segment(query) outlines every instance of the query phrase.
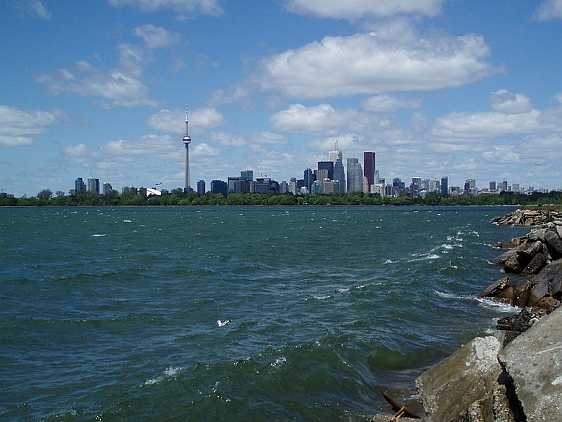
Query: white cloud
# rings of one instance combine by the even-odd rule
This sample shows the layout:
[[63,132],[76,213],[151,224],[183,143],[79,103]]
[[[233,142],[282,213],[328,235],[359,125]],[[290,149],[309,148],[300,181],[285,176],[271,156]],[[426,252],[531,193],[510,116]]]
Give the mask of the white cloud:
[[179,34],[174,32],[169,31],[163,28],[155,26],[151,24],[144,24],[146,25],[139,26],[134,29],[134,34],[142,39],[145,43],[148,48],[163,48],[168,47],[178,42],[180,38]]
[[378,32],[364,33],[347,36],[338,36],[326,37],[319,42],[314,42],[297,49],[286,51],[268,58],[263,62],[259,79],[264,90],[277,90],[288,96],[310,98],[323,98],[348,95],[365,94],[375,94],[393,91],[426,91],[459,86],[478,80],[496,71],[486,60],[489,55],[489,49],[482,36],[470,35],[454,37],[439,36],[427,37],[401,37],[386,28]]
[[557,95],[556,94],[555,98],[558,102],[562,104],[562,93],[561,93]]
[[15,6],[17,10],[20,14],[36,18],[48,20],[51,18],[51,13],[45,5],[42,0],[20,0],[16,2]]
[[513,146],[509,145],[498,145],[500,146],[495,146],[490,150],[486,151],[482,153],[483,158],[489,161],[494,162],[511,163],[520,161],[520,154],[513,150]]
[[210,140],[225,146],[238,147],[243,146],[248,144],[248,141],[242,137],[223,132],[214,132],[210,134]]
[[198,13],[208,15],[219,15],[223,13],[222,9],[218,0],[109,0],[109,4],[116,7],[125,6],[129,6],[138,8],[142,11],[147,12],[155,12],[161,10],[169,10],[181,13],[185,13],[189,14],[194,13]]
[[393,112],[405,108],[419,108],[421,105],[421,100],[415,99],[402,99],[395,97],[387,95],[377,95],[369,98],[363,102],[363,108],[368,111],[375,112]]
[[11,147],[31,144],[36,137],[44,133],[48,127],[52,125],[60,116],[60,112],[32,111],[28,112],[4,105],[0,105],[0,147]]
[[413,14],[429,16],[434,16],[440,14],[443,0],[333,0],[289,0],[286,7],[293,12],[305,15],[310,15],[323,18],[354,19],[364,17],[386,17],[401,14]]
[[91,152],[85,144],[79,144],[75,145],[72,145],[65,147],[63,152],[67,157],[78,158],[85,158],[90,156]]
[[532,108],[530,100],[528,97],[521,94],[515,94],[505,90],[499,90],[491,93],[491,106],[494,111],[511,114],[525,113],[530,112]]
[[389,129],[393,126],[391,120],[378,118],[371,114],[352,109],[347,109],[337,110],[329,104],[320,104],[316,106],[307,106],[300,104],[291,104],[288,109],[277,112],[271,116],[270,121],[274,129],[283,132],[320,133],[335,135],[342,131],[347,131],[362,132],[367,130],[372,131],[380,131]]
[[[148,119],[148,125],[157,130],[166,133],[183,134],[185,131],[185,112],[179,111],[172,111],[164,109],[152,115]],[[190,131],[192,128],[195,133],[200,133],[204,130],[219,126],[223,123],[224,117],[217,109],[210,107],[190,111],[189,116]]]
[[102,98],[111,106],[131,107],[136,106],[156,106],[155,100],[150,99],[147,88],[141,80],[144,61],[144,56],[141,50],[128,44],[121,44],[117,47],[119,54],[119,65],[115,68],[108,71],[102,70],[83,60],[76,63],[73,69],[62,68],[51,74],[43,74],[36,77],[37,81],[45,85],[51,94],[73,93],[84,96],[90,96]]
[[433,135],[444,138],[492,138],[511,135],[515,135],[528,134],[540,131],[543,127],[540,120],[541,114],[538,110],[532,110],[528,112],[516,114],[509,114],[497,112],[487,112],[469,113],[465,112],[457,113],[452,113],[436,119],[433,131]]
[[545,0],[539,7],[535,13],[536,19],[543,21],[557,19],[562,19],[562,0]]

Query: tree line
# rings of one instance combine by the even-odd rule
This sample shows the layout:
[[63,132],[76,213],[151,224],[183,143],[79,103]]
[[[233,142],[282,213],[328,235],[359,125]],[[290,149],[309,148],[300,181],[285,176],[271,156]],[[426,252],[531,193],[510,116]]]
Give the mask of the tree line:
[[120,194],[116,192],[111,195],[99,195],[88,193],[83,193],[76,195],[53,195],[49,190],[43,190],[34,197],[15,197],[8,195],[0,195],[0,206],[189,206],[212,205],[370,205],[539,205],[551,204],[562,205],[562,192],[553,191],[549,193],[534,193],[530,195],[504,192],[500,194],[471,196],[467,195],[443,197],[436,193],[429,193],[422,198],[415,198],[405,195],[394,197],[382,197],[378,195],[358,193],[322,195],[295,196],[291,194],[257,194],[253,193],[235,194],[230,194],[226,197],[221,194],[209,193],[200,196],[195,193],[185,193],[179,190],[160,196],[147,197],[133,193]]

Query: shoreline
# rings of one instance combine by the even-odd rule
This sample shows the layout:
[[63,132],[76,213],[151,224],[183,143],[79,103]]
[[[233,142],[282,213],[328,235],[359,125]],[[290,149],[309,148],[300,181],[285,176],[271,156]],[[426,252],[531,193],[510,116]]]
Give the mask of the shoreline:
[[[423,372],[416,380],[416,402],[405,405],[405,409],[417,409],[412,415],[427,421],[442,422],[485,422],[562,421],[562,334],[559,328],[562,324],[562,308],[559,303],[562,298],[562,213],[538,207],[537,209],[519,209],[505,216],[492,219],[490,223],[509,226],[527,227],[531,229],[528,234],[507,242],[498,242],[497,248],[508,250],[494,260],[496,265],[503,266],[504,277],[491,285],[477,297],[516,307],[521,310],[515,315],[499,318],[494,333],[479,335]],[[392,414],[378,414],[371,421],[388,421]],[[404,417],[400,420],[416,420]],[[395,412],[401,409],[393,406]]]

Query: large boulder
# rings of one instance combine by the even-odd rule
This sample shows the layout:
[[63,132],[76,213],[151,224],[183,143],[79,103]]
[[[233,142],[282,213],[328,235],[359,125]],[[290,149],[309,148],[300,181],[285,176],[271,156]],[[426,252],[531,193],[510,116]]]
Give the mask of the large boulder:
[[535,255],[523,270],[522,273],[528,275],[537,274],[547,263],[547,257],[545,253],[540,252]]
[[529,291],[529,281],[521,278],[515,279],[506,276],[487,287],[480,295],[481,298],[491,298],[501,302],[510,304],[514,306],[527,306]]
[[531,231],[528,235],[528,239],[531,241],[539,241],[544,242],[545,240],[546,229],[540,228]]
[[528,330],[519,336],[503,349],[499,356],[500,361],[511,378],[517,396],[522,406],[527,421],[531,422],[546,421],[562,421],[562,329],[562,309],[558,309],[542,319]]
[[518,274],[522,272],[531,261],[535,255],[541,252],[546,253],[544,244],[540,241],[526,241],[517,247],[506,252],[497,257],[495,261],[497,263],[504,266],[505,271]]
[[424,372],[416,381],[419,394],[425,409],[433,421],[449,421],[454,420],[465,414],[477,402],[481,402],[492,397],[501,369],[497,361],[497,354],[500,348],[500,343],[496,337],[491,336],[487,337],[477,337],[443,361]]
[[548,230],[545,235],[545,241],[551,254],[555,259],[562,257],[562,240],[558,234],[556,230]]
[[541,272],[534,276],[531,281],[531,287],[529,299],[529,305],[533,305],[545,296],[551,296],[557,299],[560,299],[562,295],[562,259],[552,262],[543,268]]

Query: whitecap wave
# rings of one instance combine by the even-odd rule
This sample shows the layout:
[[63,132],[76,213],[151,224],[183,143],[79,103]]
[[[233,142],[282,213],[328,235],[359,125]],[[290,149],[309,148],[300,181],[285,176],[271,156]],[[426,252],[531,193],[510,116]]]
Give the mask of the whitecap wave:
[[390,264],[395,263],[390,259],[388,259],[384,261],[384,264]]
[[430,255],[422,256],[422,257],[409,260],[408,261],[408,262],[412,262],[429,260],[433,260],[440,259],[441,257],[440,255],[436,254],[428,254]]
[[339,293],[343,293],[341,294],[348,292],[349,292],[350,288],[339,288],[335,290]]
[[331,297],[330,295],[317,295],[313,296],[313,298],[319,300],[323,300],[327,299]]
[[277,358],[276,359],[273,363],[272,361],[271,366],[273,367],[279,367],[283,365],[287,362],[287,360],[285,356],[281,356]]
[[107,236],[107,234],[93,234],[92,237],[103,237]]
[[475,300],[485,307],[491,309],[504,313],[516,313],[520,311],[520,308],[512,305],[494,301],[490,299],[482,298],[475,298]]
[[125,219],[121,221],[123,221],[123,223],[132,223],[132,220],[126,219]]
[[163,371],[163,375],[154,378],[150,378],[144,382],[145,386],[157,384],[165,380],[165,379],[174,377],[179,374],[182,369],[181,367],[168,367]]
[[433,288],[433,292],[438,296],[442,298],[449,299],[454,299],[461,300],[470,299],[470,297],[459,295],[458,295],[451,293],[444,292],[434,289]]

